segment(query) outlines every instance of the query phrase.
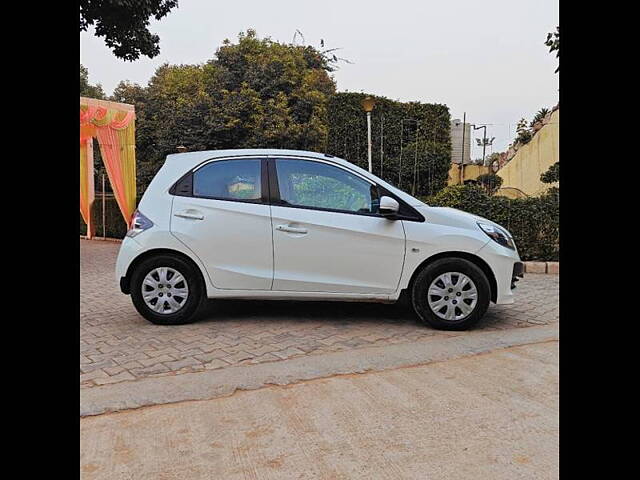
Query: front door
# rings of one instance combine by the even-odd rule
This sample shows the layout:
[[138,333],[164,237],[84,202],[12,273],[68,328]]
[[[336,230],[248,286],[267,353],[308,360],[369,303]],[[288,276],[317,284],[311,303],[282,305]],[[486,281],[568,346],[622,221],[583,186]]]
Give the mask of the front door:
[[270,290],[273,273],[273,259],[270,210],[267,200],[266,181],[263,185],[262,159],[229,159],[212,161],[195,170],[192,175],[192,196],[174,196],[170,231],[199,257],[204,264],[214,286],[219,289],[250,290]]
[[386,219],[377,213],[379,202],[377,187],[368,180],[344,168],[323,161],[292,159],[270,159],[275,168],[271,167],[270,174],[278,179],[271,183],[276,197],[272,206],[274,261],[273,291],[322,292],[373,294],[395,292],[402,272],[405,250],[405,236],[402,221]]

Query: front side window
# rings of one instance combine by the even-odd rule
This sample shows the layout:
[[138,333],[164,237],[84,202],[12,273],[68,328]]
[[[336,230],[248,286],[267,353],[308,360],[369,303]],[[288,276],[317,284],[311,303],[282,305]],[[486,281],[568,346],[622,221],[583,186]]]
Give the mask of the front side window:
[[193,195],[199,197],[205,197],[226,200],[260,200],[262,196],[261,185],[261,159],[244,159],[242,160],[224,160],[212,162],[195,171],[193,177]]
[[358,213],[371,214],[378,212],[379,200],[376,186],[361,178],[340,168],[319,162],[293,159],[278,159],[276,163],[278,184],[281,200],[287,205]]

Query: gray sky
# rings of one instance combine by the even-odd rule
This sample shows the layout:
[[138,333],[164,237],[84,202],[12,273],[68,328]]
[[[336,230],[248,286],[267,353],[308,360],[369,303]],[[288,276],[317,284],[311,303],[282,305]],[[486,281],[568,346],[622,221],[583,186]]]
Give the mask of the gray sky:
[[[320,39],[324,39],[326,48],[343,47],[337,54],[355,63],[343,64],[334,75],[339,91],[362,91],[398,100],[443,103],[449,106],[453,118],[461,118],[466,110],[468,122],[495,124],[488,128],[488,137],[495,136],[494,151],[504,150],[515,136],[515,125],[522,116],[529,120],[542,107],[550,108],[558,102],[558,74],[553,74],[558,61],[543,43],[548,32],[554,31],[559,21],[558,0],[485,0],[481,2],[468,0],[449,1],[437,0],[327,0],[320,2],[293,0],[250,1],[180,0],[179,7],[159,22],[152,22],[150,30],[159,35],[161,52],[157,58],[126,62],[116,59],[100,38],[95,37],[92,30],[80,34],[80,62],[89,69],[90,83],[100,83],[109,95],[121,79],[145,85],[159,65],[203,63],[212,57],[225,38],[236,40],[239,32],[253,27],[260,37],[270,36],[273,40],[290,42],[297,28],[303,33],[307,44],[319,47]],[[474,147],[472,158],[481,157],[481,149]],[[479,129],[473,136],[482,136]]]

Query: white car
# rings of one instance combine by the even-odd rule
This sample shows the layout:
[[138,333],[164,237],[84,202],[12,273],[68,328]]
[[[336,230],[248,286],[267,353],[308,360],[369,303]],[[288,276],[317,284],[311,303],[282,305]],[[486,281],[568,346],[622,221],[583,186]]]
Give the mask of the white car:
[[515,283],[524,269],[509,231],[493,222],[455,209],[429,206],[350,162],[326,154],[288,150],[260,149],[192,152],[169,155],[143,195],[117,258],[116,277],[123,293],[131,295],[134,306],[143,317],[156,324],[183,324],[194,320],[208,298],[315,300],[394,302],[406,291],[418,317],[434,328],[456,330],[471,328],[485,313],[490,303],[513,304]]

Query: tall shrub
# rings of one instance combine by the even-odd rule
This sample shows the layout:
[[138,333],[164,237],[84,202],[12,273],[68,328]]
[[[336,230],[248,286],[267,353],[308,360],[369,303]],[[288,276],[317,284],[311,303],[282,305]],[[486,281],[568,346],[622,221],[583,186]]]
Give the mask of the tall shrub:
[[[450,166],[450,115],[447,105],[414,102],[402,103],[383,97],[373,96],[376,103],[372,115],[372,153],[373,173],[390,183],[417,195],[431,195],[443,188],[446,184],[448,171]],[[346,159],[363,168],[368,168],[367,139],[367,125],[366,116],[360,103],[368,95],[361,93],[351,93],[341,92],[331,96],[328,107],[328,135],[326,141],[326,152]],[[381,146],[383,151],[383,155],[381,163]]]

